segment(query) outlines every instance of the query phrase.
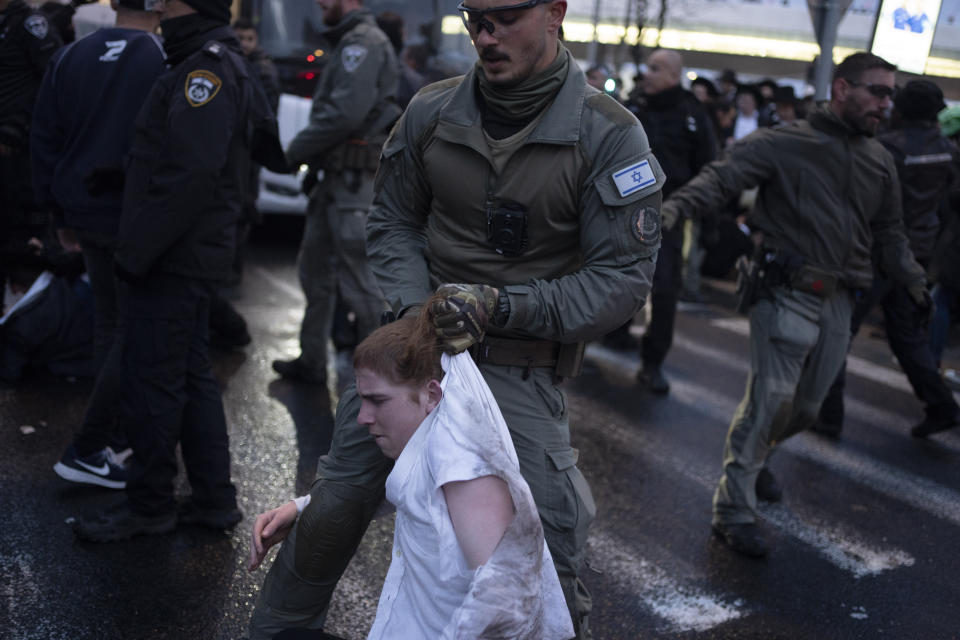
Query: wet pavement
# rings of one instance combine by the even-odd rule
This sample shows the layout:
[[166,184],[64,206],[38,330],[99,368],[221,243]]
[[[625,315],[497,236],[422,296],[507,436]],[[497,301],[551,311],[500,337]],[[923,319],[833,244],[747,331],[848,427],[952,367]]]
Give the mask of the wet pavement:
[[[726,426],[742,394],[748,360],[745,320],[732,312],[728,285],[714,282],[708,304],[688,308],[678,315],[676,342],[664,368],[673,386],[667,398],[647,395],[634,384],[638,358],[591,345],[584,375],[567,386],[574,442],[598,503],[598,518],[591,533],[586,580],[594,598],[593,628],[596,639],[671,638],[748,639],[793,638],[960,638],[960,554],[955,553],[960,525],[960,432],[917,441],[906,432],[923,414],[882,339],[871,337],[867,326],[855,344],[848,387],[847,424],[839,441],[804,433],[788,442],[770,463],[786,494],[781,505],[761,505],[764,526],[776,548],[767,560],[738,558],[709,535],[710,499],[717,480]],[[76,542],[69,519],[122,498],[121,493],[64,482],[50,470],[69,443],[91,385],[33,373],[15,389],[0,389],[0,511],[8,517],[0,538],[0,639],[229,639],[242,638],[265,570],[247,573],[248,531],[255,515],[305,491],[331,438],[331,398],[316,387],[278,380],[270,368],[272,359],[296,355],[302,300],[294,269],[299,221],[282,218],[256,231],[236,306],[247,319],[254,343],[240,350],[215,352],[216,374],[223,387],[239,501],[247,519],[230,535],[184,525],[171,534],[103,545]],[[341,637],[360,640],[370,627],[389,558],[393,517],[375,520],[334,597],[327,630]],[[183,475],[177,480],[182,494],[189,491]]]

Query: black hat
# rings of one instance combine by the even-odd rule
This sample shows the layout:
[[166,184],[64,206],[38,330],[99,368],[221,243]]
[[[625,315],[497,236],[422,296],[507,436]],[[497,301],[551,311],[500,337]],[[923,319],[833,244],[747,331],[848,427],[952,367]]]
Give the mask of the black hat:
[[226,24],[229,24],[231,19],[231,0],[182,0],[188,5],[193,8],[200,14]]
[[936,119],[939,112],[945,108],[942,91],[935,83],[925,80],[910,80],[896,95],[894,101],[895,110],[906,120],[913,120],[932,121]]
[[117,4],[122,7],[140,11],[148,11],[161,12],[163,9],[163,2],[156,0],[118,0]]
[[796,104],[797,100],[793,86],[787,85],[782,86],[777,86],[774,92],[773,102],[776,104]]
[[709,97],[716,98],[719,94],[717,89],[713,82],[703,76],[699,76],[691,81],[691,87],[698,85],[703,85],[705,88]]

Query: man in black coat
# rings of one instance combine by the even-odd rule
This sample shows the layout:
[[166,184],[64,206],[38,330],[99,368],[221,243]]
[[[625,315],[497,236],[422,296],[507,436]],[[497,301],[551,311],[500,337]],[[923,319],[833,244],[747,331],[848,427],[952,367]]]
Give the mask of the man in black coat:
[[[679,52],[657,49],[648,59],[644,82],[644,93],[626,105],[640,121],[667,177],[663,190],[665,197],[692,178],[706,164],[717,157],[717,143],[708,113],[692,93],[683,89],[680,83],[683,62]],[[654,393],[665,394],[669,392],[669,384],[661,369],[672,342],[677,303],[682,281],[682,253],[683,235],[682,224],[664,232],[649,302],[651,311],[640,349],[643,366],[637,379]],[[629,324],[617,332],[621,335],[629,329]]]
[[[126,501],[76,525],[79,538],[102,542],[171,531],[178,522],[220,529],[232,528],[242,519],[230,477],[229,443],[219,387],[212,374],[208,351],[208,316],[214,287],[229,273],[251,156],[263,140],[282,156],[276,134],[276,123],[264,93],[254,81],[230,26],[230,0],[167,0],[161,23],[170,70],[158,79],[138,117],[127,171],[115,269],[126,285],[120,289],[126,329],[122,355],[125,382],[121,392],[121,413],[134,451],[129,468]],[[192,489],[191,499],[178,509],[173,490],[178,442]]]
[[[879,136],[879,140],[894,158],[901,187],[904,225],[911,249],[919,263],[926,268],[932,260],[940,228],[939,209],[954,179],[958,159],[956,147],[941,134],[937,125],[937,114],[944,106],[942,91],[933,82],[913,79],[897,94],[894,105],[894,120],[891,130]],[[877,268],[876,261],[873,286],[859,298],[852,317],[851,334],[855,336],[867,314],[879,303],[882,308],[888,342],[916,395],[925,405],[926,418],[911,429],[912,436],[921,437],[960,426],[960,408],[941,377],[927,338],[928,316],[918,317],[917,309],[905,286],[895,283]],[[842,369],[822,405],[818,420],[812,429],[822,434],[835,437],[841,432],[844,414],[843,395],[846,369]]]
[[[47,219],[46,212],[40,210],[34,201],[30,175],[29,130],[34,104],[48,61],[61,44],[59,35],[42,13],[33,9],[22,0],[0,0],[0,254],[18,255],[31,237],[42,237]],[[11,266],[5,258],[0,260],[0,289]]]

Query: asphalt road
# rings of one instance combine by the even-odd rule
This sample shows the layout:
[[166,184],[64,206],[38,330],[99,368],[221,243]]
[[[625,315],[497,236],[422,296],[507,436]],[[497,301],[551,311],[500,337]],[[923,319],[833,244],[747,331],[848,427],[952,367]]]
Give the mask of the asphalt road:
[[[771,462],[786,493],[782,504],[761,506],[765,528],[775,546],[770,558],[759,561],[738,557],[710,536],[710,499],[717,480],[726,426],[742,395],[748,360],[745,319],[733,314],[724,283],[714,284],[708,304],[680,312],[675,343],[665,367],[673,388],[665,399],[644,394],[632,381],[639,364],[637,356],[591,346],[585,375],[567,385],[574,442],[599,507],[591,533],[586,580],[595,600],[591,625],[598,640],[646,638],[763,639],[960,639],[960,554],[956,553],[960,524],[960,432],[917,441],[906,433],[922,412],[884,343],[866,327],[855,344],[848,387],[847,425],[840,441],[804,433],[786,443]],[[274,358],[296,355],[302,299],[294,268],[298,226],[287,219],[256,230],[237,306],[249,323],[254,342],[244,349],[214,354],[230,429],[234,479],[246,520],[230,535],[184,526],[171,534],[103,545],[76,542],[69,519],[123,497],[117,492],[66,483],[51,472],[81,415],[90,384],[33,374],[15,388],[0,391],[0,510],[7,518],[0,530],[0,639],[242,639],[265,570],[250,574],[245,569],[248,530],[256,514],[306,490],[318,458],[330,444],[332,398],[312,387],[277,380],[269,365]],[[368,632],[389,558],[393,517],[376,519],[335,595],[327,628],[332,634],[359,640]]]

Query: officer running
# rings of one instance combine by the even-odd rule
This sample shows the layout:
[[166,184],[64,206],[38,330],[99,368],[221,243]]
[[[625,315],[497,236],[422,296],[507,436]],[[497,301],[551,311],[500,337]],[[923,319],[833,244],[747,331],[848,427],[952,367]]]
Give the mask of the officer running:
[[854,292],[869,287],[873,276],[871,250],[878,251],[881,266],[892,280],[904,286],[916,306],[930,308],[924,271],[911,255],[904,232],[897,174],[892,158],[873,137],[894,92],[895,67],[872,53],[854,53],[834,70],[831,101],[804,120],[776,129],[764,128],[734,144],[724,159],[710,164],[663,204],[664,226],[671,226],[683,215],[700,216],[745,189],[760,187],[752,222],[764,239],[743,286],[749,308],[751,365],[745,395],[731,422],[724,450],[723,473],[713,501],[713,531],[736,552],[751,556],[766,556],[769,546],[756,523],[756,477],[776,444],[813,424],[822,401],[846,354]]
[[[470,350],[501,408],[517,450],[521,471],[532,491],[578,637],[589,638],[590,596],[580,579],[588,530],[596,508],[587,482],[576,466],[579,453],[570,446],[567,400],[559,381],[579,373],[584,343],[620,326],[640,309],[651,284],[660,237],[660,191],[665,178],[636,119],[608,95],[588,86],[579,66],[557,37],[568,5],[564,0],[466,0],[459,9],[480,60],[467,75],[430,85],[416,95],[384,146],[367,236],[371,265],[396,314],[415,313],[435,290],[444,295],[437,323],[448,352]],[[286,627],[321,629],[333,590],[383,496],[384,481],[392,466],[356,419],[360,403],[352,387],[340,398],[331,450],[321,461],[310,501],[284,543],[266,579],[251,622],[251,639],[266,638]]]
[[325,36],[334,46],[313,98],[309,124],[291,142],[286,155],[291,166],[310,165],[312,171],[323,168],[323,180],[312,189],[298,260],[299,277],[307,302],[300,333],[301,355],[293,360],[275,360],[272,366],[282,377],[320,385],[326,385],[327,343],[331,335],[338,292],[356,317],[358,340],[362,340],[378,326],[386,306],[367,259],[364,231],[371,202],[380,147],[401,111],[395,99],[399,74],[391,42],[378,26],[372,13],[362,7],[361,0],[316,0],[324,10]]

